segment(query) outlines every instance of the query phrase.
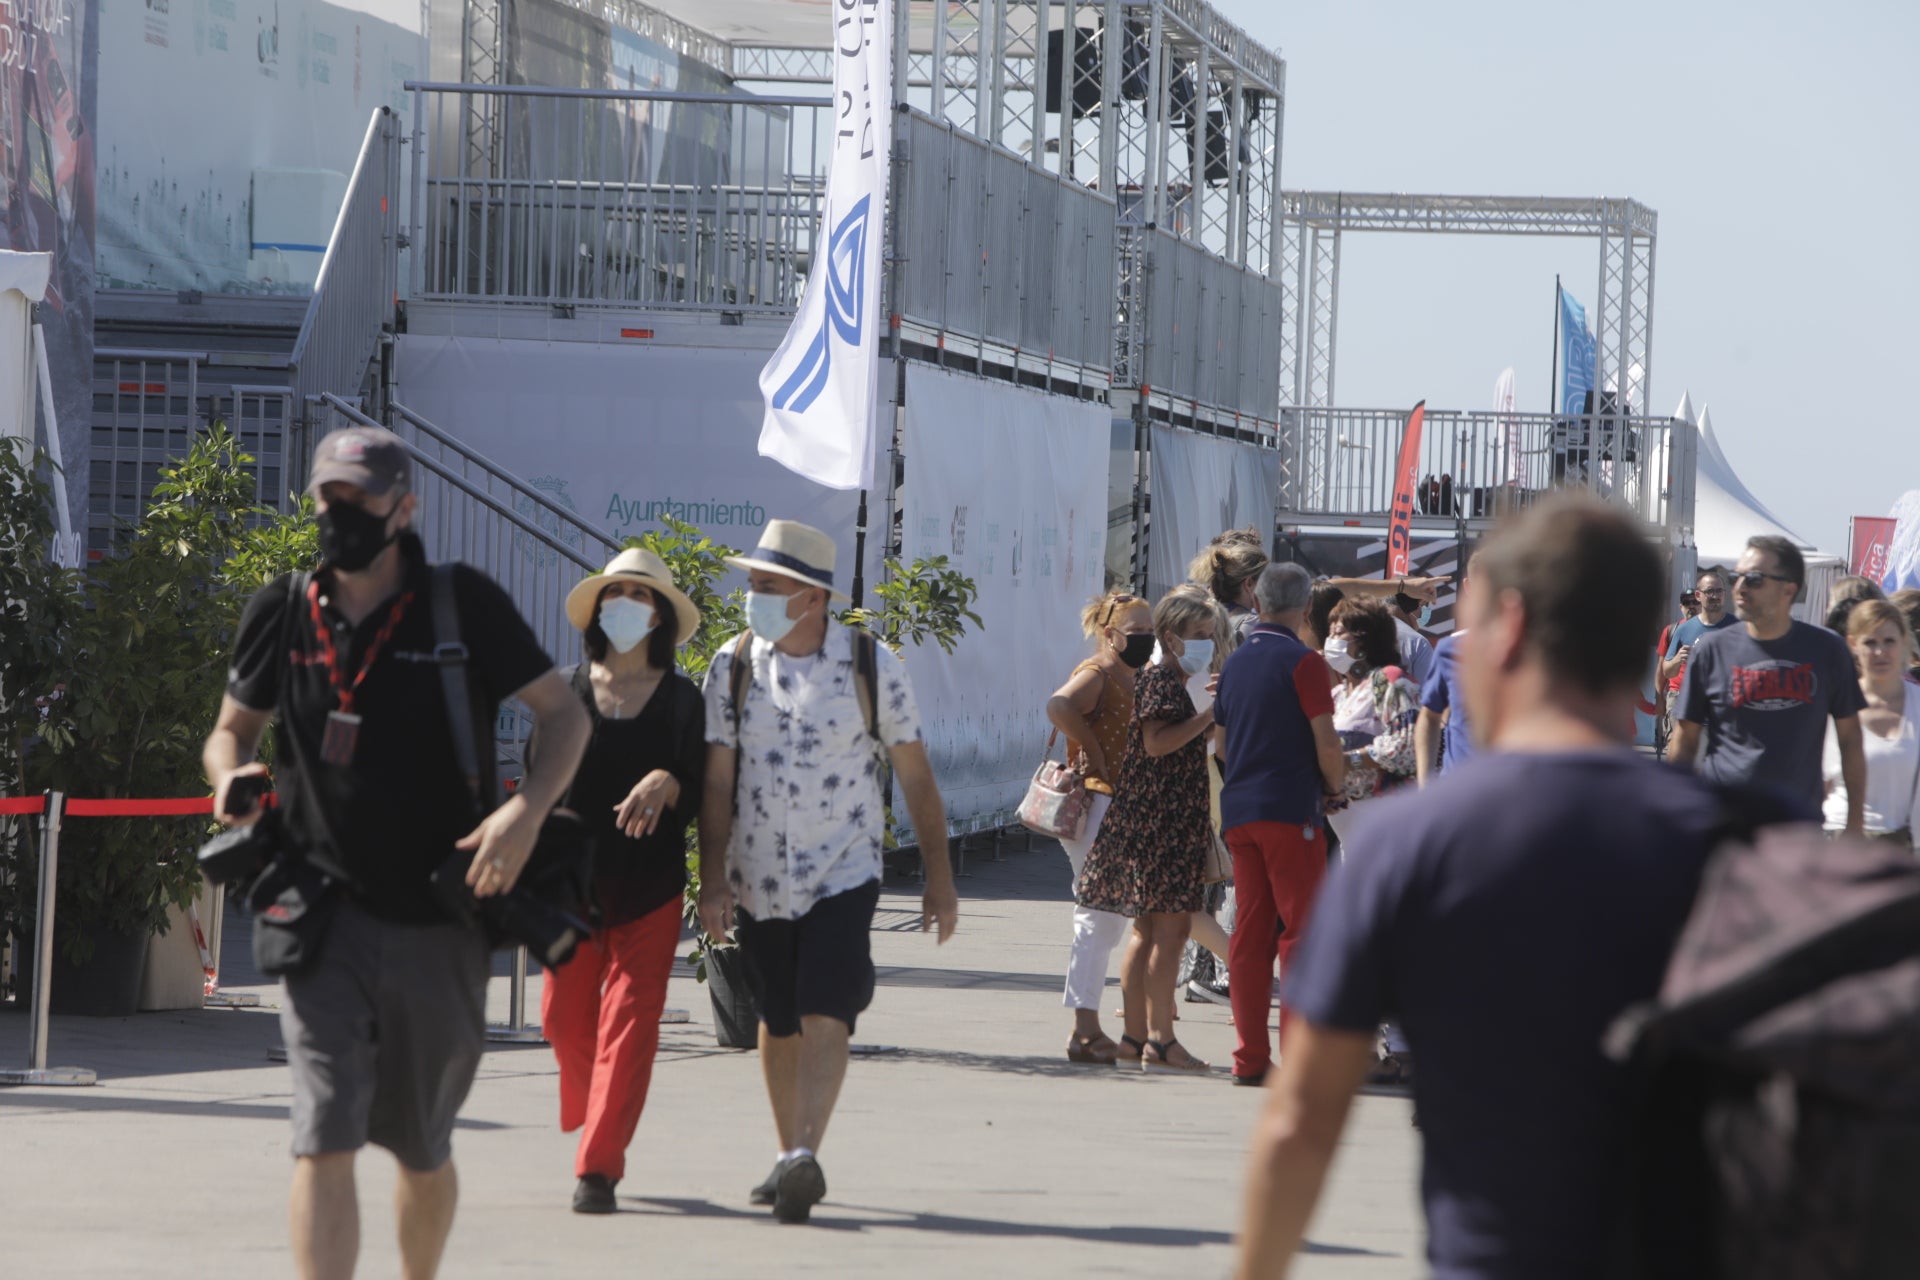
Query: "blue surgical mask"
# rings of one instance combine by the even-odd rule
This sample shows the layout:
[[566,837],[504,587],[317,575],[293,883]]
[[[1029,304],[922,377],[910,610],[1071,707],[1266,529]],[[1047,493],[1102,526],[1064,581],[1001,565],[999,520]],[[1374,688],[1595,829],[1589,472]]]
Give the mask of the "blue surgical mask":
[[776,645],[791,632],[799,620],[788,616],[787,610],[792,597],[785,595],[749,591],[747,596],[746,611],[748,626],[754,635]]
[[650,604],[627,597],[614,597],[604,601],[600,607],[599,624],[610,645],[616,652],[624,654],[636,647],[656,626],[655,611]]
[[1430,625],[1433,612],[1433,606],[1430,602],[1422,605],[1418,618],[1418,628],[1427,629]]
[[1184,651],[1179,661],[1183,670],[1190,675],[1209,669],[1213,659],[1215,644],[1212,639],[1194,639],[1184,641]]

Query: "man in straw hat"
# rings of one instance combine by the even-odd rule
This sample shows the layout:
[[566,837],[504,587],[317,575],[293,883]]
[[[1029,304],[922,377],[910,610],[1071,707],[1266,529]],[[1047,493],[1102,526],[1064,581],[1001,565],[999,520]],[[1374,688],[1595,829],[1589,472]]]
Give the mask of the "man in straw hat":
[[924,746],[912,690],[900,659],[868,636],[831,620],[829,601],[847,598],[834,587],[835,544],[826,534],[795,521],[772,520],[752,553],[728,562],[749,572],[748,631],[720,647],[706,677],[708,765],[701,819],[701,922],[711,937],[724,937],[735,923],[761,1009],[760,1051],[778,1136],[779,1157],[770,1176],[750,1194],[783,1222],[804,1223],[827,1189],[816,1154],[842,1085],[853,1027],[875,992],[869,934],[880,888],[885,810],[883,758],[891,761],[920,844],[924,870],[923,929],[936,926],[942,944],[955,930],[958,903],[946,850],[944,809]]
[[[507,893],[527,862],[544,819],[575,771],[587,734],[587,715],[505,591],[468,566],[433,567],[413,529],[418,507],[406,445],[387,430],[357,427],[326,435],[316,449],[310,478],[323,564],[316,574],[283,575],[254,594],[241,619],[225,697],[202,759],[223,821],[240,826],[260,819],[258,802],[231,803],[237,779],[265,775],[254,754],[266,725],[278,716],[280,812],[287,850],[332,882],[309,898],[309,916],[325,923],[317,954],[285,969],[281,1019],[292,1074],[295,1165],[289,1215],[296,1272],[309,1280],[351,1276],[360,1242],[354,1158],[368,1141],[388,1148],[401,1164],[395,1204],[404,1273],[415,1280],[435,1274],[454,1220],[458,1188],[450,1137],[484,1050],[488,946],[479,932],[446,916],[430,878],[457,848],[473,852],[468,882],[479,897]],[[436,602],[457,612],[477,725],[492,725],[498,703],[515,696],[532,709],[543,749],[518,792],[486,814],[457,762],[442,682]]]

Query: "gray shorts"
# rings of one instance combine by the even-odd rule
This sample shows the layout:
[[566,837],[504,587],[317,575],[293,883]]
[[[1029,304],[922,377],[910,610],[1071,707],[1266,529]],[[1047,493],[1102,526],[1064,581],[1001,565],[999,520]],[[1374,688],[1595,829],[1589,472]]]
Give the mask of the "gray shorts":
[[492,965],[482,937],[456,924],[412,925],[384,922],[343,901],[332,919],[317,962],[308,971],[285,978],[281,1022],[293,1079],[294,1156],[356,1151],[370,1141],[391,1151],[409,1170],[438,1170],[451,1156],[451,1129],[474,1079],[484,1049],[486,987]]

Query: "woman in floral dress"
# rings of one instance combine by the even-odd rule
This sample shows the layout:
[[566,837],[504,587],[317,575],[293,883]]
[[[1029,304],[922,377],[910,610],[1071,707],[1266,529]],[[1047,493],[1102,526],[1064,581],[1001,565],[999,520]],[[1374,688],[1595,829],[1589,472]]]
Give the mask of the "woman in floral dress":
[[1202,906],[1205,857],[1211,840],[1205,738],[1214,723],[1211,710],[1197,712],[1185,684],[1190,676],[1209,669],[1223,612],[1205,589],[1190,583],[1170,591],[1154,609],[1153,621],[1162,657],[1141,671],[1135,683],[1135,708],[1111,803],[1076,887],[1080,906],[1130,917],[1147,955],[1144,984],[1122,981],[1126,1047],[1137,1047],[1147,1071],[1202,1072],[1209,1068],[1176,1041],[1173,1029],[1175,982],[1191,914]]

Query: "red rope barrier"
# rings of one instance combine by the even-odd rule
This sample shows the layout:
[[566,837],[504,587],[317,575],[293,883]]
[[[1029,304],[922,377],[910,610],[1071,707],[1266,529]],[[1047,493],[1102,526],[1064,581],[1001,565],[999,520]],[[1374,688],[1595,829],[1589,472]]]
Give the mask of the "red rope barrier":
[[69,817],[153,817],[211,815],[213,811],[213,801],[211,797],[186,799],[127,799],[105,800],[70,798],[65,803],[65,815]]
[[45,797],[37,796],[28,798],[0,798],[0,816],[39,816],[45,812],[46,802]]

